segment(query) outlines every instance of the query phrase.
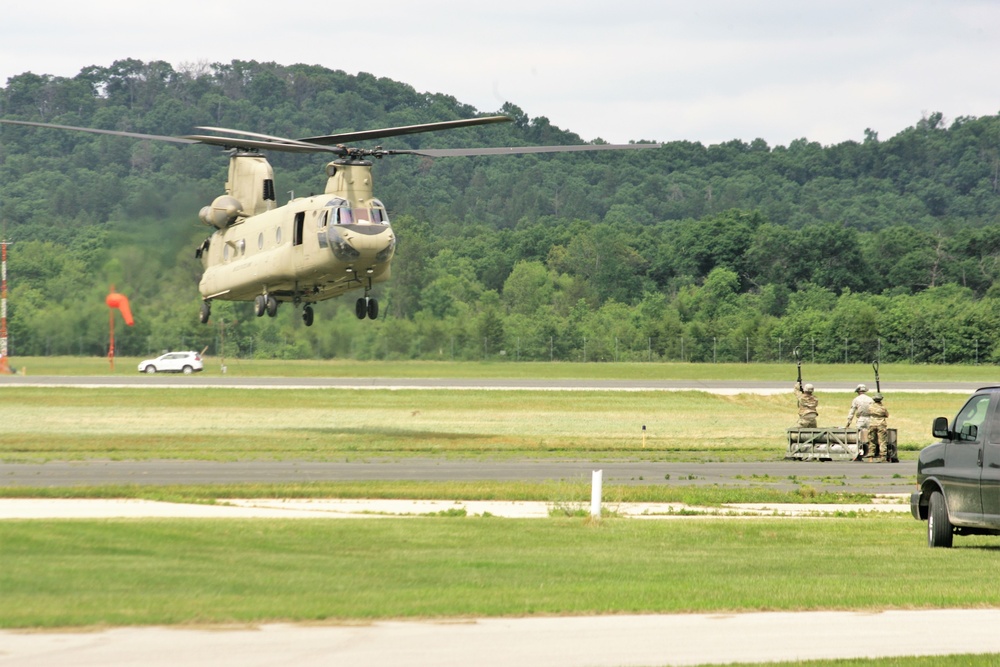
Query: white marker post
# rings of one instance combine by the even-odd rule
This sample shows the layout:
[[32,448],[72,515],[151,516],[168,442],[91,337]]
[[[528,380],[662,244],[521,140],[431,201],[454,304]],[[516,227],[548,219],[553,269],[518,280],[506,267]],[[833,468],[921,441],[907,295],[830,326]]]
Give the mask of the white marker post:
[[592,471],[592,486],[591,509],[591,516],[599,520],[601,516],[602,477],[603,471],[601,470]]

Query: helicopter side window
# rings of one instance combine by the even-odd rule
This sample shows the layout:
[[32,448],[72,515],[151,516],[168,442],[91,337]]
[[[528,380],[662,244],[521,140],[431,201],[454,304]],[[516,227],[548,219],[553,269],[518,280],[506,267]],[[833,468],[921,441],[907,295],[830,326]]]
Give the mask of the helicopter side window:
[[258,249],[262,251],[264,244],[264,237],[263,232],[260,232],[258,238]]
[[236,251],[237,249],[236,255],[241,256],[245,254],[246,247],[246,243],[244,239],[240,239],[236,245]]
[[223,248],[223,260],[228,262],[229,258],[229,246],[227,243]]
[[282,236],[281,227],[277,227],[276,229],[275,236],[275,240],[277,245],[281,245],[282,240]]
[[371,216],[370,218],[373,223],[384,224],[388,224],[388,217],[384,205],[380,200],[374,199],[371,202]]
[[303,241],[303,235],[305,216],[304,212],[295,213],[293,231],[293,238],[292,243],[296,246],[301,245]]

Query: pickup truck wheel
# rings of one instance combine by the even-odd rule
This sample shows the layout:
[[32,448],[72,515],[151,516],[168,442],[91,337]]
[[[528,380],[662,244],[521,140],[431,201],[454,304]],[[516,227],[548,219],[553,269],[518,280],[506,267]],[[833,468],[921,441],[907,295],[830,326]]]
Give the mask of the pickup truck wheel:
[[948,517],[947,508],[943,495],[939,491],[935,491],[930,495],[928,514],[928,547],[950,548],[953,543],[953,528]]

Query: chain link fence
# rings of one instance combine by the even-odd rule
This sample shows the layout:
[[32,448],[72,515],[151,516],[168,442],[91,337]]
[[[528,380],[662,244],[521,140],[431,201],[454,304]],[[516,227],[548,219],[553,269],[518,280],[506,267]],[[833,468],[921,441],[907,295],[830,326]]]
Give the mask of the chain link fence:
[[[811,363],[869,363],[954,364],[994,364],[1000,362],[996,340],[977,338],[876,338],[870,339],[814,337],[803,339],[737,337],[696,337],[684,336],[629,338],[610,336],[582,337],[509,335],[500,340],[462,336],[446,336],[386,331],[372,337],[349,337],[331,354],[319,355],[303,341],[283,340],[263,342],[250,335],[225,337],[217,330],[205,340],[180,339],[174,349],[206,349],[206,354],[234,358],[313,358],[325,356],[347,359],[408,359],[470,361],[486,360],[592,362],[776,363],[794,361],[793,351],[798,348],[804,361]],[[107,353],[107,341],[85,341],[78,339],[70,347],[46,344],[29,356],[91,356]],[[167,350],[146,343],[141,351],[118,349],[120,355],[155,355]],[[21,353],[13,343],[9,354],[15,356]]]

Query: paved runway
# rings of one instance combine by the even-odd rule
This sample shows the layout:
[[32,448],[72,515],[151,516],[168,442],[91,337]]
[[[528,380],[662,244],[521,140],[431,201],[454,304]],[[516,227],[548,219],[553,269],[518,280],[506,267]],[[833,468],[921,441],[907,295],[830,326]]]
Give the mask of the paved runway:
[[733,463],[702,463],[539,461],[452,461],[444,459],[405,459],[399,460],[356,462],[324,462],[290,461],[268,462],[146,461],[90,461],[31,464],[0,464],[0,487],[48,487],[71,486],[266,483],[305,483],[310,482],[403,480],[410,481],[572,481],[589,483],[593,470],[603,470],[604,484],[762,487],[788,491],[807,485],[819,491],[874,493],[899,493],[911,491],[915,485],[916,463],[912,461],[890,464],[883,463],[786,461]]
[[[213,387],[291,389],[327,388],[362,389],[537,390],[570,391],[701,391],[720,394],[754,393],[759,394],[791,393],[793,382],[749,380],[639,380],[617,379],[563,379],[439,378],[377,378],[308,377],[304,378],[248,377],[209,375],[152,375],[139,374],[124,376],[60,376],[0,375],[0,386],[157,387]],[[982,382],[894,382],[886,385],[886,392],[938,392],[966,394],[986,384]],[[817,392],[853,392],[857,384],[850,382],[817,383]]]
[[[135,499],[34,499],[0,498],[0,520],[151,518],[242,519],[248,518],[293,519],[410,518],[461,510],[468,516],[491,516],[505,518],[548,518],[556,504],[536,501],[494,501],[371,499],[225,499],[212,504],[176,503]],[[603,508],[621,518],[656,520],[699,518],[807,517],[856,512],[909,513],[908,495],[879,496],[876,503],[830,504],[729,503],[716,507],[702,507],[676,503],[631,503],[603,502]],[[588,498],[575,503],[561,502],[558,507],[574,506],[585,511],[591,509]]]
[[0,631],[0,666],[35,667],[66,665],[105,667],[140,665],[147,667],[251,667],[352,665],[370,667],[508,667],[512,665],[556,667],[645,667],[740,662],[760,662],[969,653],[1000,653],[1000,610],[892,610],[881,612],[773,612],[769,613],[523,618],[468,618],[427,621],[385,621],[351,624],[269,624],[247,627],[130,627],[74,632],[34,632]]

